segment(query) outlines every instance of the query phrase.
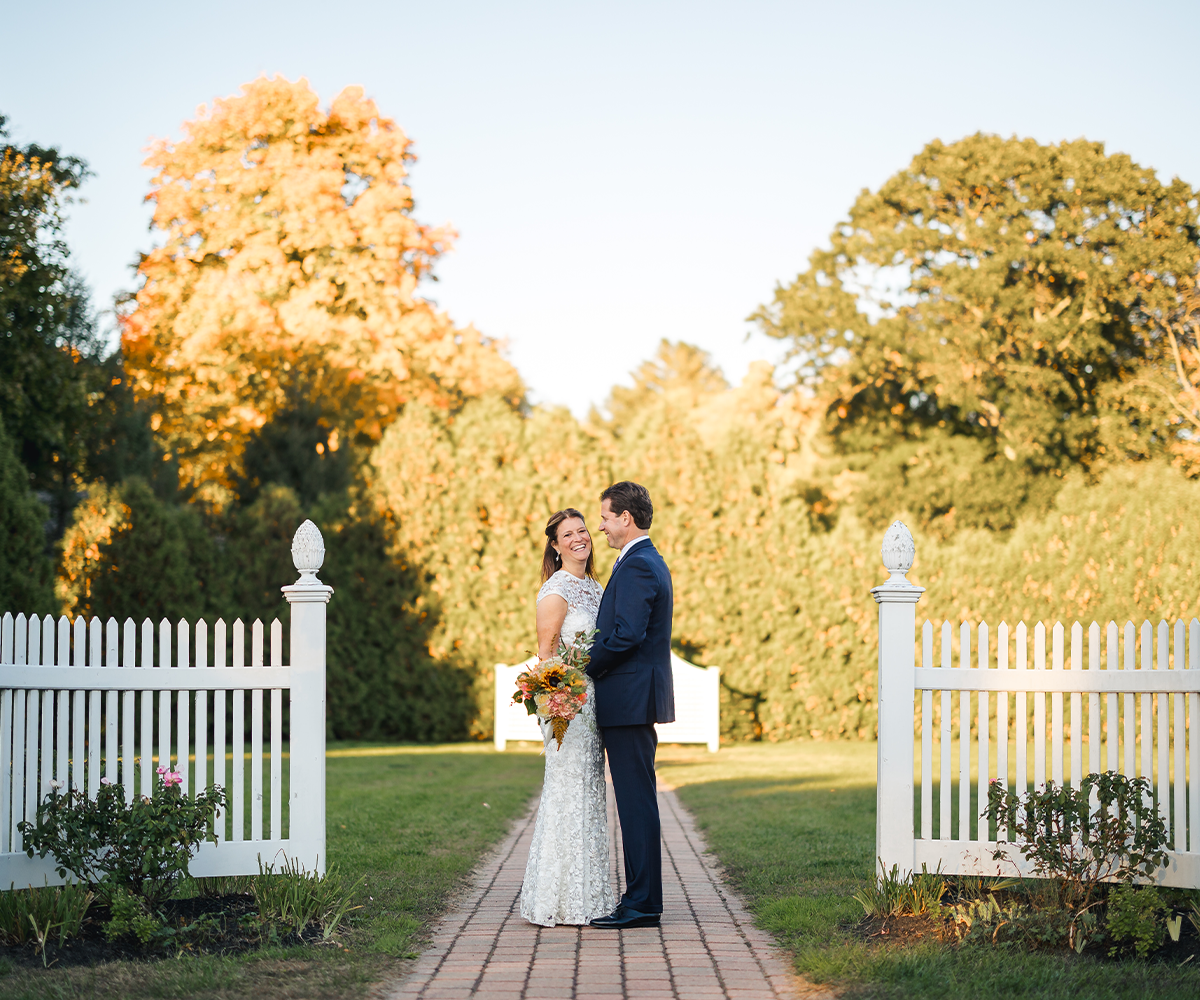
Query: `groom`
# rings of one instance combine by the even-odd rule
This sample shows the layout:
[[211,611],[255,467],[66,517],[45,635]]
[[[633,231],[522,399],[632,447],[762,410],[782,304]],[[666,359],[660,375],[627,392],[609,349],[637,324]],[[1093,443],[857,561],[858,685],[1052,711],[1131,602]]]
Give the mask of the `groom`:
[[622,832],[626,890],[614,913],[592,920],[592,927],[619,928],[658,925],[663,908],[660,831],[654,760],[657,742],[654,723],[675,721],[670,654],[673,602],[671,576],[665,562],[648,537],[653,511],[649,491],[637,483],[620,481],[602,492],[599,530],[606,536],[609,547],[620,550],[596,618],[597,636],[591,648],[587,673],[594,679],[596,716],[607,752]]

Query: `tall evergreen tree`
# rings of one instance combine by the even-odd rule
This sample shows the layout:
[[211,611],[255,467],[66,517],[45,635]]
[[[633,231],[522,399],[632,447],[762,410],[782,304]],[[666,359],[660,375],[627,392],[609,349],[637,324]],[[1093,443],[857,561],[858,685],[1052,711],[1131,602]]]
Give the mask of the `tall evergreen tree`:
[[70,267],[69,252],[62,235],[65,207],[88,173],[84,161],[38,145],[22,147],[10,143],[0,115],[0,370],[0,412],[22,461],[32,475],[34,486],[50,499],[59,531],[63,527],[73,499],[74,481],[87,460],[82,433],[90,421],[89,395],[104,388],[104,377],[95,364],[101,344],[86,288]]
[[0,420],[0,612],[44,614],[54,612],[53,562],[47,552],[45,532],[46,509],[31,492],[28,473],[18,459],[2,420]]

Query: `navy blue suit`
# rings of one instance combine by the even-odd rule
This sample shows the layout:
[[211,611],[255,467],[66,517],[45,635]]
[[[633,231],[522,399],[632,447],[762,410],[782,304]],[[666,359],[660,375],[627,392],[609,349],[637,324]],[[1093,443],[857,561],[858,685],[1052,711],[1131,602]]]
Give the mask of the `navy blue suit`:
[[653,723],[675,721],[671,660],[673,593],[670,573],[660,554],[648,539],[631,547],[615,566],[603,596],[596,619],[597,636],[591,648],[587,671],[594,680],[597,722],[602,731],[619,814],[623,842],[626,889],[621,902],[642,913],[662,913],[661,839],[654,759],[658,739]]

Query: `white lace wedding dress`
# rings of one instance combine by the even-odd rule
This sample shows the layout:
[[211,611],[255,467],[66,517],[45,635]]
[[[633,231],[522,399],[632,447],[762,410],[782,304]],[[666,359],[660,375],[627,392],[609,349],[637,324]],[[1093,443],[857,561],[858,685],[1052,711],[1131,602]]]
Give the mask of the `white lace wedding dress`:
[[[520,899],[520,915],[531,923],[550,927],[559,924],[584,924],[615,909],[616,901],[610,881],[603,747],[595,716],[594,686],[590,678],[587,686],[588,698],[582,710],[570,723],[560,749],[547,722],[540,722],[545,746],[545,777]],[[573,642],[576,633],[593,629],[603,588],[593,579],[580,580],[561,569],[540,588],[538,602],[551,593],[565,598],[569,608],[560,632],[564,642]]]

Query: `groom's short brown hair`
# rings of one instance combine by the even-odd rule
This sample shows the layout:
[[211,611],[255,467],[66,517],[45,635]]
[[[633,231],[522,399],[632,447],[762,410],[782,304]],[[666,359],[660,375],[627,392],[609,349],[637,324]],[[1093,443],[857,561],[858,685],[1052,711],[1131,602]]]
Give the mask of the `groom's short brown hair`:
[[647,531],[651,526],[653,515],[653,507],[649,492],[644,486],[630,481],[622,481],[609,486],[600,496],[601,502],[608,500],[614,513],[619,514],[628,510],[637,528]]

